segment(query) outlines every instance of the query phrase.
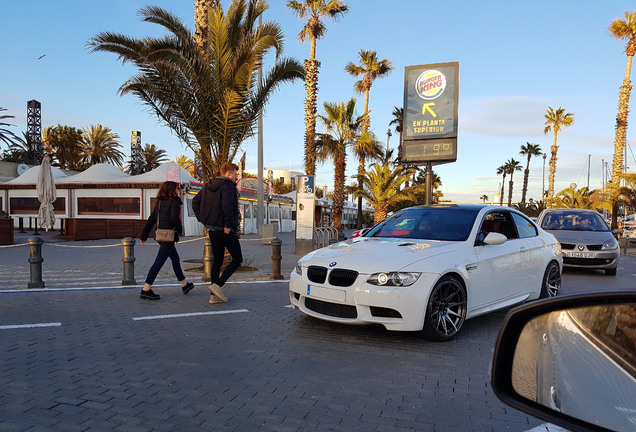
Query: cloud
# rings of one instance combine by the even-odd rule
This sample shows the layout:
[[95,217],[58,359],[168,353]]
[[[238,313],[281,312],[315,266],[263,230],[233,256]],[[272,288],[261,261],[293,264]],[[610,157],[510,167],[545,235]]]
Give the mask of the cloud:
[[479,135],[507,137],[534,136],[543,133],[544,123],[544,115],[547,105],[545,101],[536,98],[522,97],[495,97],[491,98],[478,98],[460,102],[460,132]]

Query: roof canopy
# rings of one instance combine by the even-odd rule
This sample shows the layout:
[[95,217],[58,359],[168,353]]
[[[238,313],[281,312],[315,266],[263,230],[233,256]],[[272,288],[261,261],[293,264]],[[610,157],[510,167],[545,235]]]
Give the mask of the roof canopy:
[[[162,183],[166,181],[173,181],[179,183],[199,182],[195,178],[190,175],[184,168],[173,162],[169,162],[161,165],[152,171],[138,175],[131,176],[112,165],[105,163],[97,164],[80,173],[74,175],[68,176],[61,170],[55,167],[51,167],[55,184],[135,184]],[[38,174],[41,166],[34,166],[18,177],[2,184],[21,185],[33,185],[37,184]]]
[[[25,172],[16,178],[5,183],[7,184],[28,184],[33,185],[37,184],[40,166],[34,166],[29,169]],[[63,171],[56,167],[51,167],[53,177],[55,184],[62,183],[63,179],[68,177]]]

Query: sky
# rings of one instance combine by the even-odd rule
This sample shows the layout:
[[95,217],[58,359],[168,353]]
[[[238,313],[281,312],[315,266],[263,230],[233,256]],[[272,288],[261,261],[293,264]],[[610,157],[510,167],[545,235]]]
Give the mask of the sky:
[[[513,157],[525,168],[526,158],[518,153],[526,142],[538,144],[547,153],[553,141],[553,133],[544,134],[546,109],[561,107],[574,114],[575,123],[560,133],[555,188],[557,192],[576,182],[578,188],[588,186],[592,189],[603,187],[603,161],[608,162],[611,171],[618,96],[626,68],[625,42],[613,38],[607,29],[612,20],[634,10],[635,2],[616,0],[445,0],[346,0],[350,11],[336,22],[326,19],[326,35],[317,42],[316,58],[320,61],[318,113],[322,113],[323,102],[341,102],[356,96],[361,114],[365,97],[354,93],[355,79],[343,70],[348,62],[359,63],[359,50],[376,50],[379,59],[389,59],[395,68],[388,76],[375,80],[370,92],[371,128],[385,146],[393,109],[403,104],[405,66],[459,61],[458,161],[435,166],[434,171],[442,180],[443,199],[476,203],[484,193],[492,202],[502,185],[496,169]],[[122,65],[112,53],[90,53],[85,43],[99,32],[108,31],[135,37],[162,36],[161,26],[139,22],[138,9],[151,4],[165,8],[181,18],[194,31],[194,0],[0,0],[2,55],[0,59],[0,103],[20,134],[26,130],[26,104],[34,98],[42,103],[42,127],[64,125],[81,128],[100,123],[119,135],[127,161],[130,153],[130,133],[134,130],[142,131],[142,144],[154,144],[166,151],[169,158],[184,154],[192,158],[193,154],[132,95],[118,96],[118,88],[136,71],[132,66]],[[271,98],[265,112],[263,134],[264,168],[303,171],[304,109],[305,90],[302,81],[281,86]],[[304,23],[280,0],[270,0],[264,19],[279,22],[285,35],[284,55],[302,62],[309,57],[309,42],[301,43],[296,38]],[[549,154],[545,162],[541,157],[531,159],[528,198],[540,199],[543,187],[548,188]],[[333,190],[333,165],[329,161],[317,167],[316,184]],[[257,143],[255,139],[244,142],[247,169],[257,169]],[[513,201],[520,200],[524,173],[515,172]],[[634,172],[636,165],[628,129],[628,171]],[[353,175],[358,167],[353,154],[347,158],[347,175]],[[388,147],[396,148],[399,136],[393,128]],[[507,177],[504,202],[508,193]]]

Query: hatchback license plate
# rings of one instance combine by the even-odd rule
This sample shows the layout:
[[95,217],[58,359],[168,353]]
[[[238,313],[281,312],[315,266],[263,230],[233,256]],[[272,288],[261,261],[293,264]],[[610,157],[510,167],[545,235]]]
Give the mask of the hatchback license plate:
[[567,252],[566,256],[572,258],[594,258],[594,254],[593,253],[585,252]]

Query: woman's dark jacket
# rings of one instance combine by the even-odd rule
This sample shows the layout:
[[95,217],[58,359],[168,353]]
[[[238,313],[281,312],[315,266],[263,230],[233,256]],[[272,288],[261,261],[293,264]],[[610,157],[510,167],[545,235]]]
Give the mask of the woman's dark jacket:
[[148,219],[143,229],[140,239],[144,241],[149,237],[150,232],[159,219],[159,224],[158,228],[167,229],[175,229],[175,242],[179,241],[179,235],[183,235],[183,228],[180,216],[182,201],[178,196],[166,199],[158,199],[153,210]]
[[238,197],[236,184],[231,180],[225,177],[215,177],[202,188],[192,201],[192,208],[198,220],[211,230],[221,230],[226,227],[231,229],[233,232],[237,232],[239,224]]

